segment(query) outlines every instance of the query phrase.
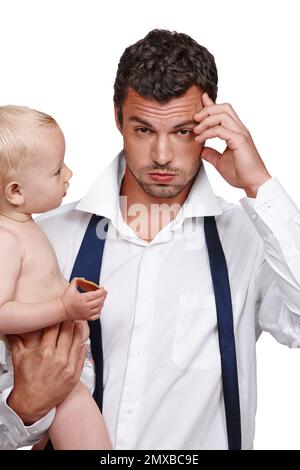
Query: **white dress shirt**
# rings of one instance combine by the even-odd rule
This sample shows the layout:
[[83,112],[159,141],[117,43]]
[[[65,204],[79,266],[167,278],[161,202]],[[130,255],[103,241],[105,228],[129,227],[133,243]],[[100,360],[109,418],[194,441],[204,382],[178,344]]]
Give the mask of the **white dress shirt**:
[[[115,449],[228,449],[222,389],[215,302],[203,227],[204,216],[215,216],[222,246],[226,257],[232,296],[238,368],[242,429],[242,449],[251,449],[253,445],[256,405],[256,341],[262,330],[269,331],[278,341],[291,347],[300,346],[300,214],[297,207],[276,178],[272,178],[261,186],[255,199],[244,197],[240,201],[242,207],[227,202],[213,193],[203,163],[185,202],[174,220],[163,228],[150,243],[140,239],[124,221],[119,208],[119,191],[125,168],[124,156],[121,152],[105,170],[81,201],[66,205],[41,217],[38,222],[45,231],[54,247],[64,276],[68,279],[90,218],[93,213],[108,217],[109,225],[99,282],[109,291],[101,316],[104,360],[104,403],[103,414]],[[53,415],[48,415],[30,428],[24,427],[21,421],[5,403],[8,391],[3,394],[0,410],[0,443],[3,449],[25,445],[50,425]]]

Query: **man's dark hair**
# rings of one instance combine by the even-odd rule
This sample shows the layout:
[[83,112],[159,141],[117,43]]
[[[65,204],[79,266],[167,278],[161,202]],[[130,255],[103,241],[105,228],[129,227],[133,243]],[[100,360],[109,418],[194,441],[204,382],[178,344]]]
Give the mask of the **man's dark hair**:
[[187,34],[156,29],[151,31],[141,40],[126,48],[120,59],[114,85],[114,102],[118,110],[118,117],[121,124],[123,119],[122,106],[129,86],[143,97],[153,99],[159,102],[166,102],[185,93],[190,86],[197,85],[203,92],[207,92],[212,100],[216,101],[218,77],[214,56],[204,47],[200,45]]

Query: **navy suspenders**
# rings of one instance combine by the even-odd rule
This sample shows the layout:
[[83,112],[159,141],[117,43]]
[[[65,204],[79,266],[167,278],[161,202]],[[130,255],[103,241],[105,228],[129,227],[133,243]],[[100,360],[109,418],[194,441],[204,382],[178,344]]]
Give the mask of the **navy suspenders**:
[[[204,221],[204,229],[214,290],[217,313],[218,332],[221,361],[223,390],[229,450],[241,450],[241,428],[238,381],[236,353],[233,324],[233,318],[230,287],[226,262],[220,241],[214,216],[205,216]],[[74,277],[83,277],[96,283],[99,282],[105,239],[98,238],[96,231],[97,224],[104,217],[93,215],[90,220],[74,265],[70,280]],[[101,411],[103,404],[103,358],[101,328],[100,321],[89,321],[92,354],[95,363],[96,383],[94,397]]]
[[[96,231],[98,222],[104,218],[102,217],[93,215],[90,220],[76,258],[70,278],[70,282],[75,277],[84,277],[89,280],[98,284],[99,280],[105,241],[105,238],[99,238]],[[90,330],[91,350],[95,366],[96,375],[95,388],[93,396],[101,412],[103,405],[103,356],[102,343],[101,324],[99,320],[88,322]]]
[[214,216],[204,217],[204,229],[214,290],[217,316],[219,344],[221,359],[222,379],[225,410],[229,450],[241,450],[241,427],[238,380],[236,352],[233,323],[233,317],[230,286],[229,281],[226,261],[218,233]]

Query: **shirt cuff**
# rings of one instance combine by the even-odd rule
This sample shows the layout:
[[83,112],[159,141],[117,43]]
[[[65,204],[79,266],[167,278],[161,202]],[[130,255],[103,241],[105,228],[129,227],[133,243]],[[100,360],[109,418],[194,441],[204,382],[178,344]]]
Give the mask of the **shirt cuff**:
[[48,414],[35,423],[29,426],[25,426],[23,422],[20,418],[7,404],[7,399],[13,387],[10,387],[3,391],[0,403],[0,420],[7,429],[10,436],[10,440],[15,442],[15,448],[31,444],[39,439],[44,432],[48,430],[55,416],[56,408],[51,409]]
[[245,197],[239,200],[241,205],[249,216],[257,230],[262,236],[267,235],[270,231],[274,234],[287,222],[295,216],[299,214],[299,210],[295,203],[287,193],[276,177],[273,177],[259,187],[256,198]]

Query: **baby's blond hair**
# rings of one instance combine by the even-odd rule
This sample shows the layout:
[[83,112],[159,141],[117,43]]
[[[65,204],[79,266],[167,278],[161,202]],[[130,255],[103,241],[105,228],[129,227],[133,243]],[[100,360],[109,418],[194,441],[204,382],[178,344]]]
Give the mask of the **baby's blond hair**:
[[52,117],[44,113],[27,107],[9,105],[5,106],[0,106],[0,183],[4,183],[10,171],[17,174],[21,164],[32,148],[34,138],[38,137],[39,126],[53,127],[58,125]]

